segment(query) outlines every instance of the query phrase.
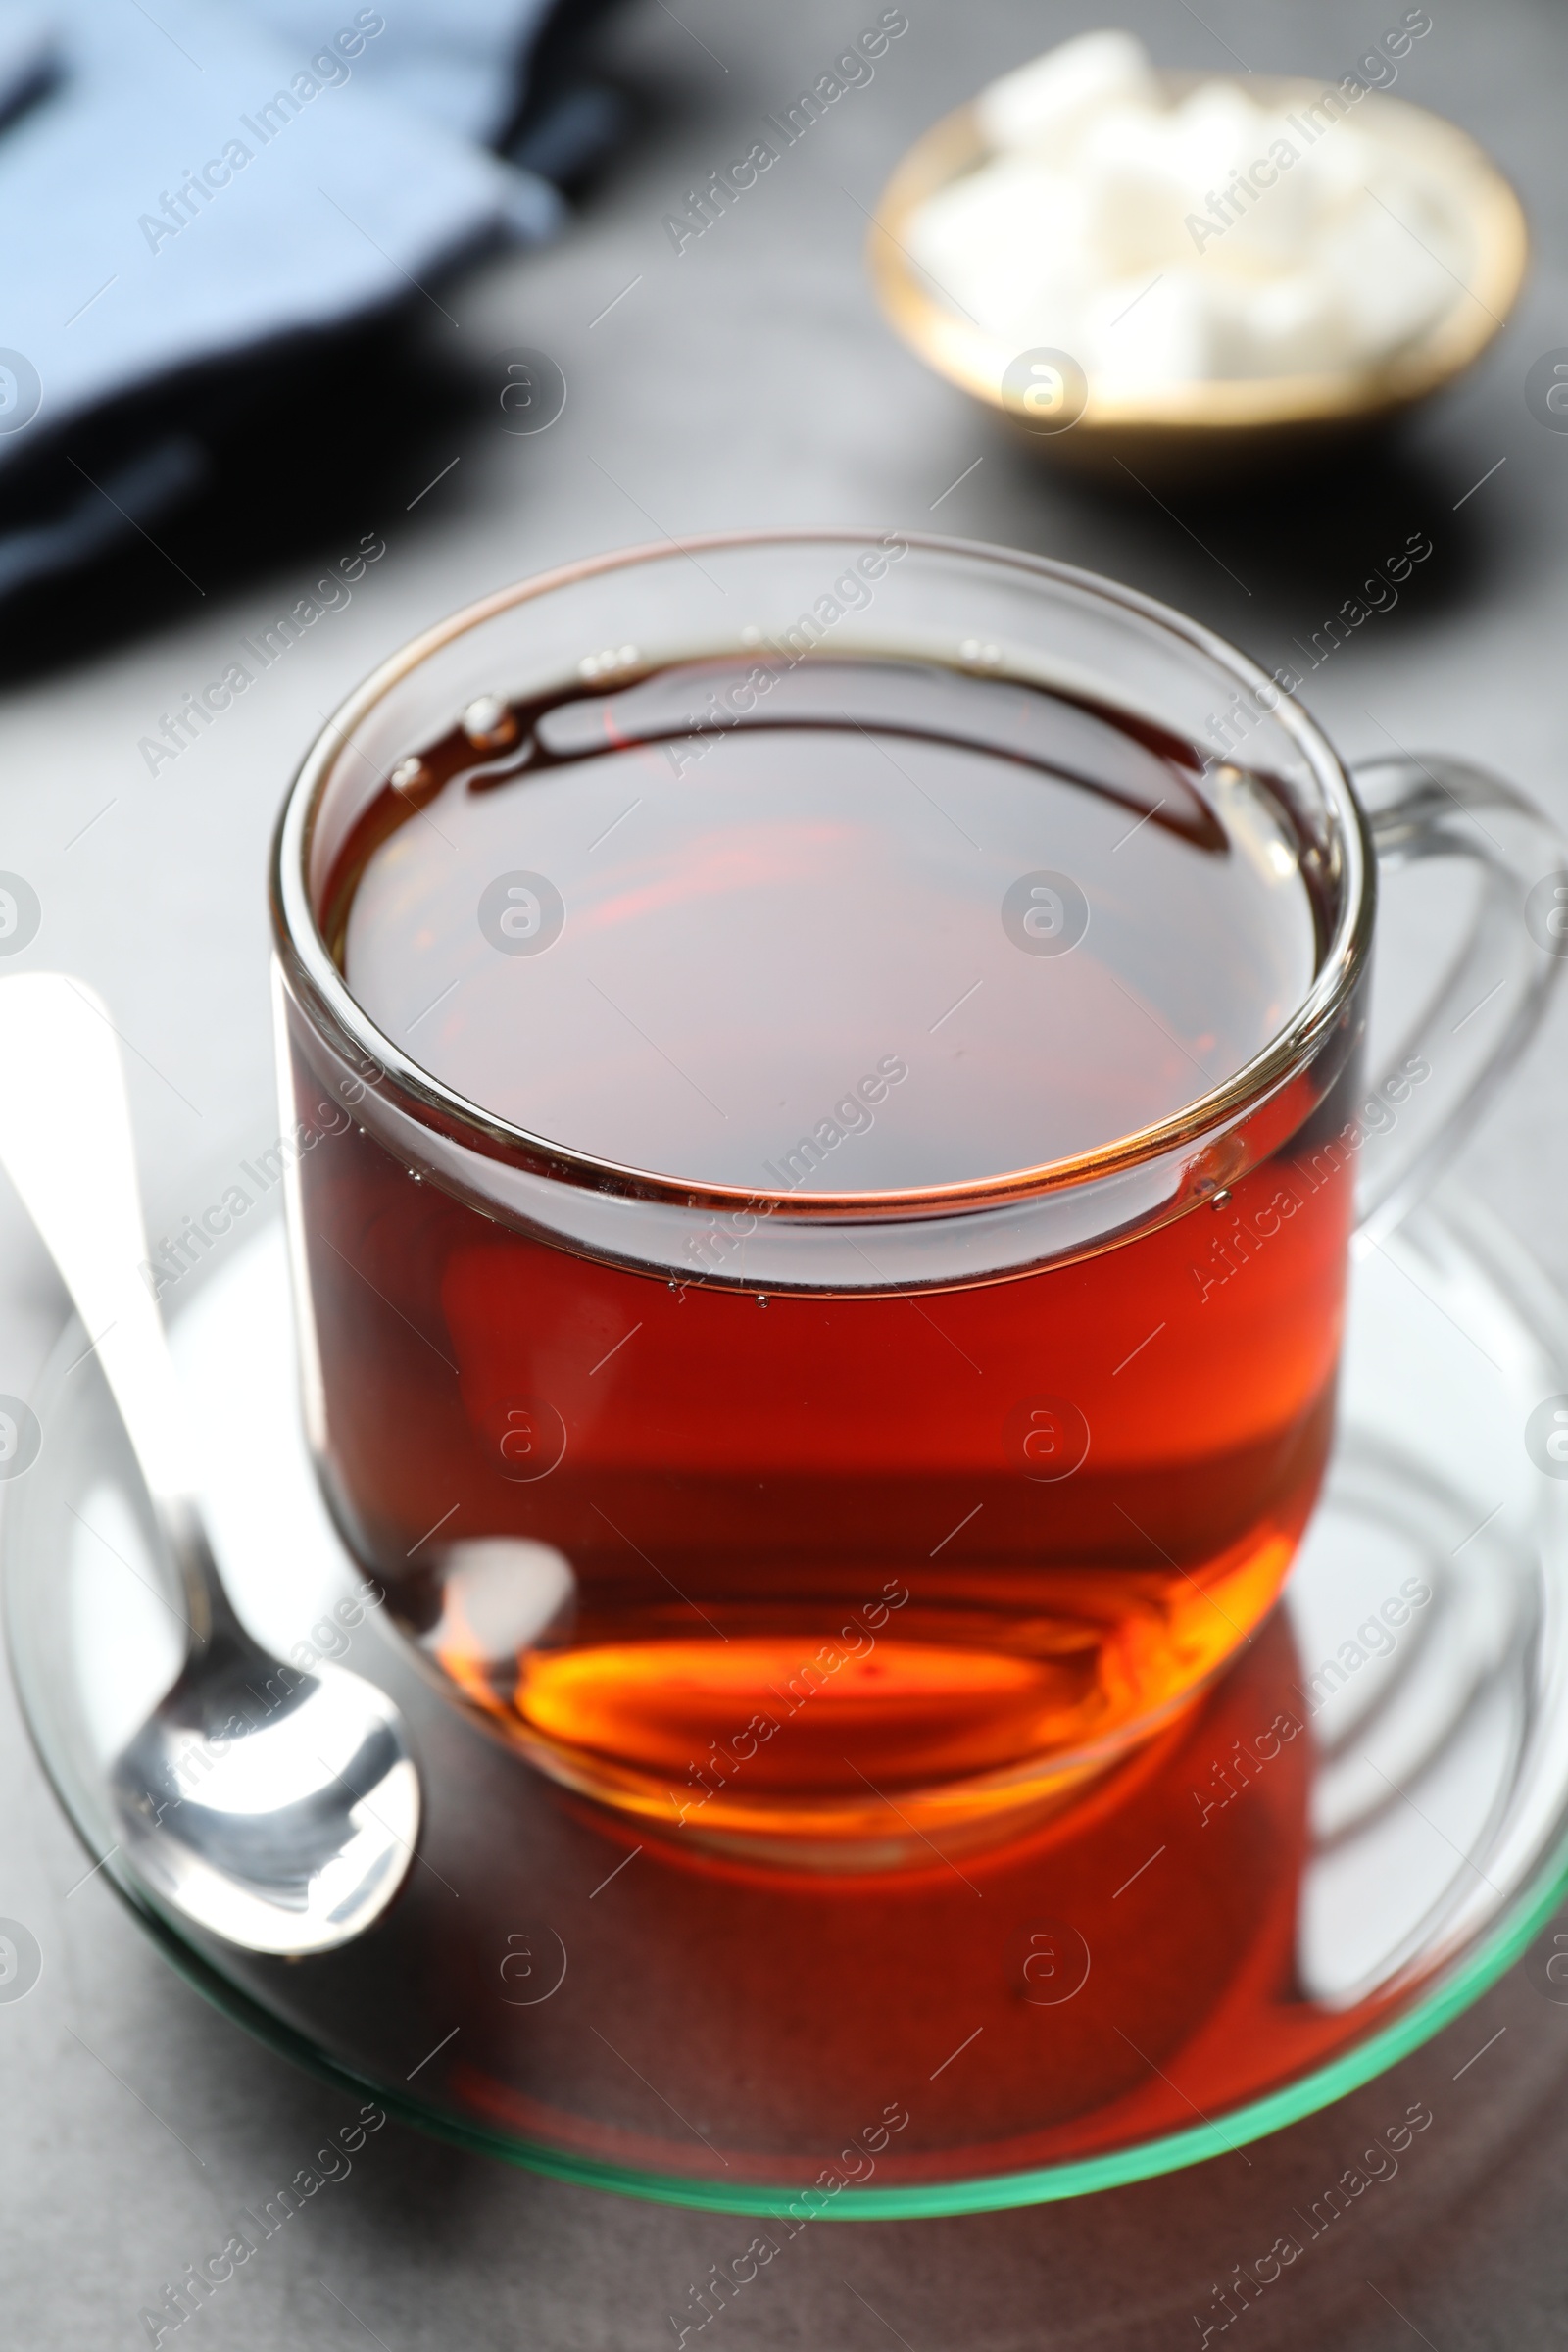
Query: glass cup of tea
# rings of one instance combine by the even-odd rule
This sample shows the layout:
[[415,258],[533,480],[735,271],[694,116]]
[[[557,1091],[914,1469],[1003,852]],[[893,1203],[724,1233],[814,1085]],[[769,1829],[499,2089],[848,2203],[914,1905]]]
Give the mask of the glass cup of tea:
[[[646,546],[526,580],[442,622],[378,669],[328,724],[289,794],[272,882],[280,1029],[293,1142],[289,1208],[309,1435],[330,1508],[409,1642],[448,1691],[563,1787],[679,1841],[809,1870],[895,1867],[1013,1832],[1108,1771],[1192,1701],[1272,1608],[1312,1507],[1331,1443],[1349,1240],[1396,1216],[1530,1028],[1556,956],[1527,906],[1568,863],[1544,820],[1495,778],[1439,758],[1386,760],[1351,782],[1282,681],[1184,617],[1111,582],[1020,553],[891,533],[782,532]],[[1424,1017],[1376,1071],[1363,1055],[1378,861],[1467,860],[1475,897]]]

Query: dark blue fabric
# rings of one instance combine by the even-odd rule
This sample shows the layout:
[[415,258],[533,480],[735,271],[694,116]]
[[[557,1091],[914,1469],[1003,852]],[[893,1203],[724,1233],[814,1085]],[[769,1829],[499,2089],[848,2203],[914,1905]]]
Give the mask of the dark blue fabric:
[[[57,0],[42,10],[0,9],[0,596],[96,558],[189,496],[210,471],[200,429],[202,400],[295,339],[328,336],[412,296],[453,258],[498,237],[545,239],[562,223],[565,207],[550,181],[487,151],[518,117],[530,49],[557,11],[552,0],[388,0],[385,9],[328,0]],[[184,386],[176,429],[153,414],[163,388]]]

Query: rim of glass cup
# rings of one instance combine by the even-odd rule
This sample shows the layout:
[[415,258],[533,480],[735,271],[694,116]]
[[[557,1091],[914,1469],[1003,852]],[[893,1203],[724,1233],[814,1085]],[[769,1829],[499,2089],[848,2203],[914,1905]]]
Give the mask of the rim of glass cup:
[[446,645],[496,616],[591,578],[697,552],[863,544],[863,530],[782,528],[714,533],[621,548],[542,572],[475,600],[408,642],[371,672],[326,720],[288,790],[274,837],[270,897],[277,941],[339,1029],[404,1092],[479,1149],[578,1186],[691,1208],[775,1207],[790,1223],[984,1208],[1085,1184],[1197,1143],[1238,1122],[1308,1066],[1362,974],[1369,954],[1375,900],[1376,859],[1365,817],[1344,763],[1307,712],[1280,683],[1222,637],[1155,599],[1089,570],[1017,550],[932,534],[900,532],[906,550],[981,562],[1068,589],[1088,600],[1137,616],[1225,670],[1290,735],[1323,794],[1342,864],[1340,905],[1310,986],[1290,1020],[1233,1076],[1162,1119],[1070,1156],[954,1183],[853,1193],[797,1193],[686,1179],[599,1156],[507,1120],[446,1085],[387,1037],[355,999],[318,927],[308,878],[315,825],[327,788],[356,729],[390,691]]

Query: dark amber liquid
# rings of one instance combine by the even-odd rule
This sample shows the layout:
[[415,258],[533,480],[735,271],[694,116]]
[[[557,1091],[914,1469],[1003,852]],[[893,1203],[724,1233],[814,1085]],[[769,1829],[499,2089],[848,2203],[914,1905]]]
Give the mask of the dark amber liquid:
[[[337,1511],[406,1624],[456,1686],[560,1779],[681,1834],[890,1858],[933,1832],[977,1832],[1054,1797],[1197,1688],[1254,1627],[1277,1593],[1317,1488],[1331,1431],[1349,1188],[1299,1130],[1218,1203],[1082,1261],[984,1287],[813,1298],[745,1287],[744,1246],[721,1229],[665,1275],[628,1272],[482,1217],[351,1125],[303,1157],[303,1222],[326,1406],[325,1476]],[[484,757],[456,729],[368,808],[323,889],[321,918],[355,994],[380,1027],[457,1092],[539,1135],[624,1164],[764,1192],[890,1189],[999,1174],[1136,1133],[1240,1068],[1285,1022],[1311,978],[1319,925],[1282,799],[1152,729],[1041,689],[911,665],[806,662],[736,715],[718,663],[517,708]],[[1008,887],[1040,870],[1073,878],[1090,919],[1069,954],[1034,954],[1003,917]],[[497,947],[484,894],[514,872],[550,878],[565,919],[539,953]],[[295,1036],[302,1117],[323,1094],[304,1032]]]

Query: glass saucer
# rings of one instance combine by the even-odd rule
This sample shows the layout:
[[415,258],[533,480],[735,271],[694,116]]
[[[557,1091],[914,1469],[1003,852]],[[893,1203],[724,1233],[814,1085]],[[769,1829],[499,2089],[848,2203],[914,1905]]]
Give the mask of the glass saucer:
[[[730,1863],[637,1830],[556,1788],[459,1710],[371,1611],[346,1654],[405,1710],[426,1796],[419,1857],[391,1912],[354,1947],[291,1962],[242,1953],[161,1912],[113,1848],[107,1768],[174,1672],[179,1634],[138,1486],[83,1333],[66,1332],[35,1400],[44,1436],[36,1463],[8,1490],[1,1539],[12,1662],[34,1742],[83,1843],[173,1963],[229,2014],[279,2049],[446,2136],[559,2176],[647,2197],[773,2217],[790,2234],[808,2218],[951,2214],[1065,2197],[1177,2169],[1275,2130],[1369,2081],[1479,1997],[1551,1913],[1568,1876],[1568,1490],[1536,1466],[1524,1441],[1530,1414],[1568,1385],[1568,1314],[1539,1268],[1487,1214],[1451,1190],[1355,1264],[1337,1446],[1327,1488],[1281,1606],[1197,1706],[1071,1811],[1002,1850],[876,1878],[811,1877]],[[326,1613],[348,1585],[299,1430],[283,1235],[262,1226],[165,1300],[211,1469],[209,1502],[231,1594],[275,1654],[337,1646]]]

